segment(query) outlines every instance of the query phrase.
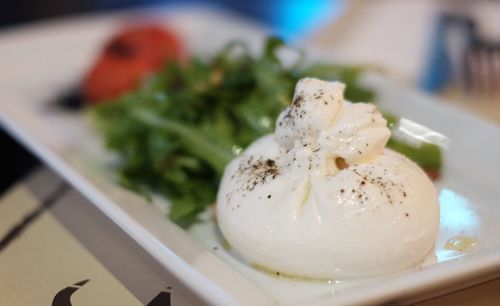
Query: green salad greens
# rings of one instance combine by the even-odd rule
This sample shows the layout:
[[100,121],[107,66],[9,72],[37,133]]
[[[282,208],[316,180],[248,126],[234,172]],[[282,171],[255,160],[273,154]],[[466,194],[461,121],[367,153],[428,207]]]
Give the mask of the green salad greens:
[[[318,64],[306,65],[301,59],[291,66],[285,66],[278,57],[277,51],[285,46],[280,39],[269,38],[259,56],[253,56],[243,42],[232,42],[209,60],[193,57],[186,64],[170,63],[161,71],[144,82],[139,89],[116,100],[97,105],[92,111],[99,129],[104,135],[107,147],[120,155],[119,181],[122,185],[148,197],[153,192],[165,195],[172,202],[169,219],[186,228],[196,222],[199,214],[215,201],[218,185],[225,166],[233,157],[257,138],[274,130],[274,123],[278,115],[291,102],[296,82],[305,76],[339,80],[346,83],[345,98],[352,101],[374,101],[376,92],[362,86],[357,80],[363,71],[363,67]],[[439,148],[414,148],[391,138],[390,146],[403,152],[424,166],[440,167],[441,159]]]

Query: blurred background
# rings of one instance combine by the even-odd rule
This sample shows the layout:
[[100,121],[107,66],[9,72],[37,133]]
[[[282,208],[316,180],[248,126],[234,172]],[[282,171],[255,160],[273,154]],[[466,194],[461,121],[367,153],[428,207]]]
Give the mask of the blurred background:
[[[204,1],[148,0],[79,0],[67,1],[18,0],[14,1],[0,1],[0,32],[35,22],[98,12],[106,12],[155,5],[169,6],[190,5],[226,10],[267,27],[291,43],[314,45],[329,52],[341,62],[371,65],[402,86],[414,87],[443,97],[443,103],[451,103],[467,109],[500,124],[500,1],[429,0],[415,1],[382,0],[374,1],[316,0],[303,1],[287,0],[255,0],[251,1],[209,0]],[[39,162],[12,139],[2,130],[0,134],[0,143],[3,157],[1,162],[0,191],[4,190],[13,182]]]

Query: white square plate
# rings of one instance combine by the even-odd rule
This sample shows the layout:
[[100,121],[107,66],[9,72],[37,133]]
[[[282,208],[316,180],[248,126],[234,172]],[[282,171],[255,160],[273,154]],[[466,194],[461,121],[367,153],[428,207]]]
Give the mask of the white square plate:
[[[219,49],[229,40],[235,38],[247,41],[254,47],[259,47],[266,33],[262,28],[229,14],[192,7],[162,10],[139,11],[74,18],[16,28],[0,33],[0,119],[3,126],[90,199],[93,203],[176,276],[209,303],[221,305],[238,305],[303,304],[316,305],[381,303],[396,300],[408,301],[423,298],[423,293],[434,295],[438,289],[469,285],[493,277],[500,267],[500,242],[497,238],[500,227],[500,128],[460,111],[444,106],[439,100],[407,89],[400,88],[375,75],[365,75],[364,82],[377,90],[381,108],[422,124],[446,136],[450,141],[444,156],[445,164],[443,178],[438,182],[442,214],[440,235],[436,247],[437,262],[428,264],[417,270],[376,279],[351,282],[315,282],[278,278],[259,271],[238,260],[222,247],[215,226],[206,215],[205,221],[186,232],[167,220],[164,215],[166,200],[156,198],[153,206],[116,184],[111,166],[113,157],[104,150],[100,138],[94,131],[83,114],[60,110],[50,103],[66,89],[77,84],[90,65],[105,40],[118,30],[126,21],[147,15],[167,24],[178,34],[192,53],[209,54]],[[467,235],[476,238],[479,244],[466,253],[444,250],[445,241],[459,235]]]

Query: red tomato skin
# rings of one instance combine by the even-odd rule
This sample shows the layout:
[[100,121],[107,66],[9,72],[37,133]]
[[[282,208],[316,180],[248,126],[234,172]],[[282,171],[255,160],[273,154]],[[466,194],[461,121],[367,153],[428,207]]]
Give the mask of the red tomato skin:
[[143,25],[141,26],[129,27],[111,39],[109,43],[105,46],[101,54],[83,81],[83,92],[86,99],[92,104],[108,101],[136,88],[144,77],[153,72],[157,71],[162,68],[165,63],[172,60],[179,60],[182,56],[182,49],[178,40],[175,35],[165,29],[158,26],[150,25]]

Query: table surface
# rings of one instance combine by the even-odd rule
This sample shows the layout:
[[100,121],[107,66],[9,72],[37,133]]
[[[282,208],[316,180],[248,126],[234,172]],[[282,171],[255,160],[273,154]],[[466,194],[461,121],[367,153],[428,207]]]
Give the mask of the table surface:
[[74,305],[204,305],[200,300],[180,284],[147,253],[79,193],[73,189],[58,176],[46,168],[42,168],[35,171],[4,194],[0,202],[0,306],[15,305],[42,305],[67,306],[70,298]]

